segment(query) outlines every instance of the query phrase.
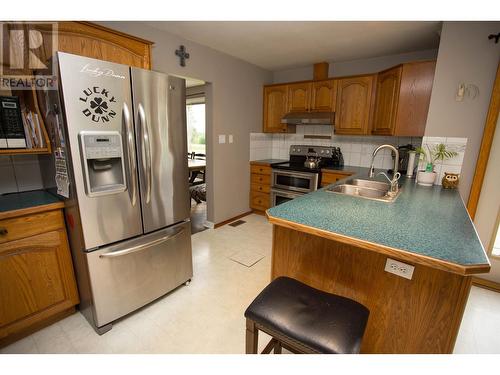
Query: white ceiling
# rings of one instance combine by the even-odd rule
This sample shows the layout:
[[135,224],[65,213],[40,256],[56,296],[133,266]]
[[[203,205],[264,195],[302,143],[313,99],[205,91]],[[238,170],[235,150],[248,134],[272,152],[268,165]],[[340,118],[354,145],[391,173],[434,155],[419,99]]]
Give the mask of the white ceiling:
[[296,21],[173,21],[145,22],[155,28],[169,32],[272,71],[304,66],[323,61],[345,61],[438,48],[441,22],[408,21],[404,22],[384,22],[310,21],[306,22]]

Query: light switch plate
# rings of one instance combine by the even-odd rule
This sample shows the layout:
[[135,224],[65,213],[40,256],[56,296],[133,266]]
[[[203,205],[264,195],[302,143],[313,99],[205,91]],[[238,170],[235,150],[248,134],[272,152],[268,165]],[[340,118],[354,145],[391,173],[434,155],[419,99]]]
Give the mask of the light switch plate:
[[225,144],[226,142],[226,135],[224,134],[220,135],[219,136],[219,144]]
[[231,134],[229,135],[228,136],[228,141],[229,143],[233,143],[233,135]]
[[415,267],[411,265],[389,258],[388,257],[386,263],[385,267],[385,271],[407,279],[411,280],[414,270]]

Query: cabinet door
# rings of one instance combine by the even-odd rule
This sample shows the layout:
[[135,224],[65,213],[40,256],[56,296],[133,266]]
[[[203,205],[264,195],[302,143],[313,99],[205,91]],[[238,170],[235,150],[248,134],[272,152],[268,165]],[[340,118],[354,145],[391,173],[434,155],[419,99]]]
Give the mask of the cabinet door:
[[264,118],[263,125],[263,132],[268,133],[277,133],[286,132],[287,130],[286,124],[282,124],[281,121],[282,117],[287,113],[287,85],[281,85],[279,86],[272,86],[264,87],[264,107],[263,114]]
[[315,81],[312,85],[312,89],[311,110],[319,112],[330,112],[335,111],[335,107],[337,88],[337,80],[328,80],[326,81]]
[[393,135],[395,128],[401,78],[402,67],[400,66],[378,74],[377,79],[376,100],[372,133],[379,135]]
[[305,112],[310,109],[311,87],[311,83],[309,82],[307,83],[300,83],[292,84],[288,85],[288,112]]
[[18,240],[4,243],[0,245],[0,339],[19,330],[34,325],[39,321],[52,315],[70,308],[78,303],[78,297],[71,258],[64,229],[60,229]]
[[419,62],[404,64],[402,70],[401,81],[394,136],[423,136],[425,131],[426,122],[429,108],[434,76],[436,61],[426,61],[424,62]]
[[[153,43],[143,39],[88,22],[72,22],[58,22],[57,41],[57,50],[59,51],[102,60],[147,69],[151,69],[151,46]],[[44,38],[50,38],[52,31],[48,25],[39,24],[35,27],[44,35]],[[54,52],[46,49],[49,46],[43,45],[43,53],[47,59],[51,57]]]
[[335,134],[341,134],[364,135],[368,134],[371,111],[371,107],[374,75],[363,76],[341,79],[338,82],[335,122]]

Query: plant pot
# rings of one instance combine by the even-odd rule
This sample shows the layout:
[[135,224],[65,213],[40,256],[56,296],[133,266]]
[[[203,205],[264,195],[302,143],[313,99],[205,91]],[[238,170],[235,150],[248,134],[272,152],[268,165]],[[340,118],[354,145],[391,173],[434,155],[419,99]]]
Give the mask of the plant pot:
[[435,180],[438,173],[434,172],[418,171],[417,176],[417,184],[421,185],[422,186],[433,186]]

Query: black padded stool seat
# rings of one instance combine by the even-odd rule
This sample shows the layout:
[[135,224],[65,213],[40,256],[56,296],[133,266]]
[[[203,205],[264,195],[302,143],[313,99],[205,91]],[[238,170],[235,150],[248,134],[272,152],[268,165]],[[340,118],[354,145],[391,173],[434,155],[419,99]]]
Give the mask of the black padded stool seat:
[[336,353],[341,354],[358,353],[369,315],[369,310],[361,304],[350,299],[324,292],[287,277],[279,277],[273,281],[258,295],[244,313],[247,320],[247,353],[257,353],[257,343],[252,340],[257,341],[257,331],[261,330],[271,335],[274,339],[275,352],[281,352],[281,345],[287,348],[287,344],[297,352],[310,353]]

